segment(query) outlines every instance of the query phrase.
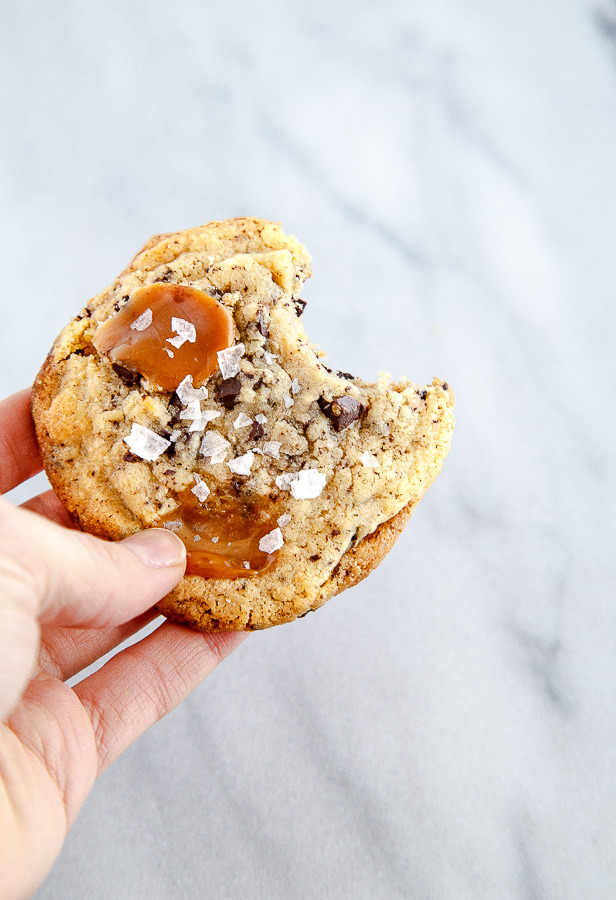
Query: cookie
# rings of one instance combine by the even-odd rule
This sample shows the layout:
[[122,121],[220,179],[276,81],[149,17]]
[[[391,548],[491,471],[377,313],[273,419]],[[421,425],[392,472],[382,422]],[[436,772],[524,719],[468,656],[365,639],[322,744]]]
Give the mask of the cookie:
[[95,296],[58,337],[34,384],[32,408],[38,440],[51,484],[79,528],[107,539],[120,539],[143,528],[164,527],[177,532],[188,548],[187,572],[179,586],[158,605],[162,614],[204,631],[260,629],[294,620],[366,577],[390,549],[448,453],[453,425],[453,393],[442,380],[420,387],[405,379],[393,384],[384,374],[374,385],[326,366],[324,352],[310,342],[302,325],[302,285],[311,272],[311,258],[303,246],[270,221],[239,218],[152,238],[110,287]]

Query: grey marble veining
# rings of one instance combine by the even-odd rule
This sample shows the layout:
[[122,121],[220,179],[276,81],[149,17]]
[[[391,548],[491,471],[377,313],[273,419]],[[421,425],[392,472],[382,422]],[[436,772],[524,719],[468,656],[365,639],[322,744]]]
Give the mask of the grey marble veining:
[[616,331],[616,4],[607,0],[467,0],[285,3],[113,2],[37,4],[28,0],[4,8],[0,32],[1,384],[4,395],[31,381],[55,334],[86,299],[109,282],[148,236],[220,217],[252,213],[284,222],[313,252],[314,276],[306,288],[305,326],[336,366],[372,379],[380,368],[421,381],[445,377],[457,392],[457,424],[451,456],[394,551],[369,580],[298,623],[252,636],[190,699],[137,743],[99,780],[39,897],[52,898],[401,898],[420,900],[495,898],[613,898],[616,894],[616,696],[614,339]]

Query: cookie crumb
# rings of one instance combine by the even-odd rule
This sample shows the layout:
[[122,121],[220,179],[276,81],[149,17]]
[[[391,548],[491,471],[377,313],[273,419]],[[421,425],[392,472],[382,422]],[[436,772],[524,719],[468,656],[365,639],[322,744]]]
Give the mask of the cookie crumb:
[[365,467],[370,467],[374,468],[380,466],[378,459],[372,454],[365,450],[360,457],[360,460]]

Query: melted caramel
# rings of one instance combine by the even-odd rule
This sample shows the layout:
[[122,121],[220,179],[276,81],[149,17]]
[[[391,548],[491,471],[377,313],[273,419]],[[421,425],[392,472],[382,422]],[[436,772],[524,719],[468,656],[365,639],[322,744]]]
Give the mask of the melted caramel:
[[244,504],[236,498],[214,499],[211,503],[199,501],[190,489],[180,494],[180,506],[159,523],[179,536],[187,548],[187,575],[199,575],[207,578],[232,579],[251,576],[268,568],[276,558],[277,552],[267,554],[259,549],[259,542],[262,537],[277,527],[275,516],[266,520],[263,516],[264,511],[255,504]]
[[[119,312],[99,329],[93,342],[99,353],[111,361],[141,375],[163,390],[174,390],[187,375],[192,375],[193,383],[197,387],[217,369],[217,352],[231,346],[234,341],[234,327],[231,315],[220,303],[200,290],[186,285],[156,283],[139,289]],[[167,339],[177,339],[177,334],[172,328],[173,317],[189,322],[196,328],[196,341],[187,340],[178,348]],[[141,331],[130,327],[149,309],[153,315],[151,323]]]

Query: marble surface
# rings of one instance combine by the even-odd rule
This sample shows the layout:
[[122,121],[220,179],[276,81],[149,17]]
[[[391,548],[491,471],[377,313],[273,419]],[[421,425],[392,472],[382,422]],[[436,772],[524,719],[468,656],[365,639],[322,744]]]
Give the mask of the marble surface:
[[[420,381],[446,377],[457,393],[457,426],[450,458],[396,548],[369,580],[300,622],[254,635],[191,698],[130,749],[98,782],[39,898],[237,898],[295,900],[307,898],[613,898],[616,894],[616,665],[614,420],[613,416],[616,256],[616,4],[607,0],[489,0],[260,2],[72,2],[4,4],[0,34],[0,261],[1,275],[0,385],[4,395],[30,382],[57,331],[88,297],[108,283],[149,235],[243,213],[281,220],[314,254],[314,277],[306,289],[306,327],[337,367],[372,379],[381,368]],[[44,484],[39,478],[12,496],[17,501]]]

